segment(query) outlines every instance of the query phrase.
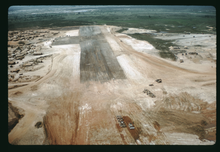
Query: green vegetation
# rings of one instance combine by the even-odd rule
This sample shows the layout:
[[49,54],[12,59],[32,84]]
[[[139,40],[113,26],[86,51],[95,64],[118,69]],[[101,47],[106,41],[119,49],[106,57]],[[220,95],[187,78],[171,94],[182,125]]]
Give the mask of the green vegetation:
[[175,61],[176,59],[175,55],[169,50],[169,47],[172,46],[177,46],[171,42],[174,42],[171,40],[167,40],[155,39],[153,35],[154,34],[128,34],[132,37],[140,40],[145,40],[149,42],[151,44],[157,49],[160,50],[159,55],[163,58],[169,58]]
[[[216,27],[216,16],[214,7],[194,6],[125,6],[121,7],[117,6],[104,6],[106,7],[88,6],[75,7],[71,6],[65,7],[60,6],[38,7],[31,6],[30,8],[28,7],[14,8],[9,11],[13,12],[8,15],[8,27],[10,31],[17,28],[24,28],[37,26],[40,27],[58,27],[67,26],[90,25],[103,25],[103,24],[120,26],[125,27],[140,28],[157,30],[159,32],[164,31],[177,33],[181,33],[187,31],[193,33],[205,33],[216,32],[214,31],[208,31],[207,26]],[[73,11],[88,10],[85,12],[75,12]],[[39,11],[34,11],[37,7]],[[17,11],[19,13],[12,13]]]
[[118,33],[122,33],[124,31],[129,29],[127,28],[123,28],[117,31]]
[[[216,34],[216,12],[214,7],[210,6],[79,6],[39,6],[41,7],[31,6],[26,7],[24,6],[20,6],[18,7],[13,7],[9,8],[8,23],[8,30],[14,30],[24,28],[50,28],[57,29],[60,27],[70,26],[93,25],[105,25],[103,24],[119,26],[123,28],[117,32],[122,32],[128,28],[138,28],[156,30],[157,32],[178,33],[183,33],[184,31],[194,33],[207,33]],[[176,61],[175,55],[170,51],[168,47],[174,45],[171,41],[165,40],[155,39],[153,35],[149,34],[133,34],[129,35],[137,39],[145,40],[152,44],[156,49],[160,50],[160,56],[164,58],[170,58]],[[206,26],[213,27],[212,30]]]

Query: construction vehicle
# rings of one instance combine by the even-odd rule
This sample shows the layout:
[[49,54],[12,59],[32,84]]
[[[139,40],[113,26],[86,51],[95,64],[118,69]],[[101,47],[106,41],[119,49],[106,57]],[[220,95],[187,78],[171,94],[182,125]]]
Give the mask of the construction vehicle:
[[122,117],[123,116],[116,116],[117,119],[120,127],[123,128],[127,127],[126,126]]
[[142,91],[151,97],[154,98],[157,97],[151,92],[147,89],[144,89],[144,91]]
[[131,130],[135,129],[135,128],[132,123],[129,123],[128,125]]
[[156,79],[155,81],[159,83],[162,83],[162,79]]

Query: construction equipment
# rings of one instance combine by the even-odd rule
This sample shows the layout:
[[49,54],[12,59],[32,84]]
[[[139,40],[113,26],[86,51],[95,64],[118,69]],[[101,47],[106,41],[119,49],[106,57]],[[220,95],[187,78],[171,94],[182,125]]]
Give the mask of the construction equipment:
[[156,79],[155,81],[159,83],[162,83],[162,79]]
[[152,93],[150,91],[148,95],[153,98],[157,97]]
[[146,89],[145,88],[143,92],[150,96],[150,97],[155,98],[156,97],[153,93]]
[[135,129],[135,128],[132,123],[129,123],[128,125],[131,130]]
[[126,126],[122,117],[123,116],[116,116],[117,119],[120,127],[123,128],[127,127]]
[[198,53],[196,52],[190,52],[187,54],[194,55],[198,55]]

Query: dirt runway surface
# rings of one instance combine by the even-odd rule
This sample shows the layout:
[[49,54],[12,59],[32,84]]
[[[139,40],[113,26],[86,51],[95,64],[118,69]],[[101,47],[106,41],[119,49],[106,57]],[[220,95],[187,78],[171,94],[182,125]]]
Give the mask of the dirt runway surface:
[[[216,69],[209,66],[205,67],[201,64],[192,63],[190,68],[180,65],[176,62],[168,60],[143,52],[139,52],[126,43],[121,42],[120,35],[117,36],[113,26],[82,26],[77,29],[70,29],[61,31],[60,35],[65,37],[56,36],[51,48],[44,46],[42,52],[46,54],[52,53],[49,71],[38,80],[32,81],[22,86],[9,89],[8,94],[9,103],[18,109],[18,113],[22,111],[23,116],[8,134],[9,143],[17,145],[47,145],[51,144],[60,145],[138,145],[211,145],[215,143],[216,139]],[[120,123],[115,116],[121,116],[126,127],[120,127]],[[155,97],[143,92],[147,88]],[[69,30],[74,36],[66,36]],[[156,79],[162,79],[162,83],[155,82]],[[130,123],[134,125],[134,129],[129,128]],[[10,112],[10,117],[15,117]],[[138,43],[137,39],[134,43]]]
[[83,40],[83,37],[81,37],[82,41],[83,42],[80,42],[81,51],[80,66],[80,81],[83,82],[87,81],[92,80],[103,82],[105,82],[112,79],[124,79],[126,78],[123,71],[118,62],[111,48],[105,39],[103,34],[101,34],[101,32],[100,27],[94,26],[83,26],[85,27],[81,27],[79,31],[79,35],[82,36],[86,36],[86,40]]

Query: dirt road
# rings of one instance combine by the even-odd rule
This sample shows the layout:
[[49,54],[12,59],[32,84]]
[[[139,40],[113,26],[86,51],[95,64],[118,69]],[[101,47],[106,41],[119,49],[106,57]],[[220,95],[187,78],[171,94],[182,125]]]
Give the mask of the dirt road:
[[[215,126],[216,116],[212,114],[215,112],[216,92],[216,73],[215,69],[210,69],[206,71],[200,70],[194,70],[181,67],[174,63],[149,54],[138,52],[125,43],[121,42],[120,38],[114,35],[114,31],[108,30],[106,26],[83,26],[79,28],[78,36],[74,30],[74,36],[70,37],[59,38],[54,43],[51,52],[56,52],[53,57],[52,67],[49,73],[37,82],[33,82],[25,86],[9,90],[9,99],[13,105],[25,109],[25,115],[8,135],[10,144],[52,144],[65,145],[74,144],[79,145],[114,144],[182,144],[186,145],[197,144],[215,144],[215,139],[212,132],[208,126]],[[121,115],[127,127],[121,128],[116,118],[117,115]],[[155,99],[142,92],[145,88],[150,90],[155,96]],[[129,130],[128,123],[134,123],[135,130]],[[40,121],[44,125],[40,128],[35,127],[35,124]],[[156,79],[162,79],[162,83],[155,82]],[[80,43],[76,43],[78,38]],[[153,87],[148,85],[153,83]]]

